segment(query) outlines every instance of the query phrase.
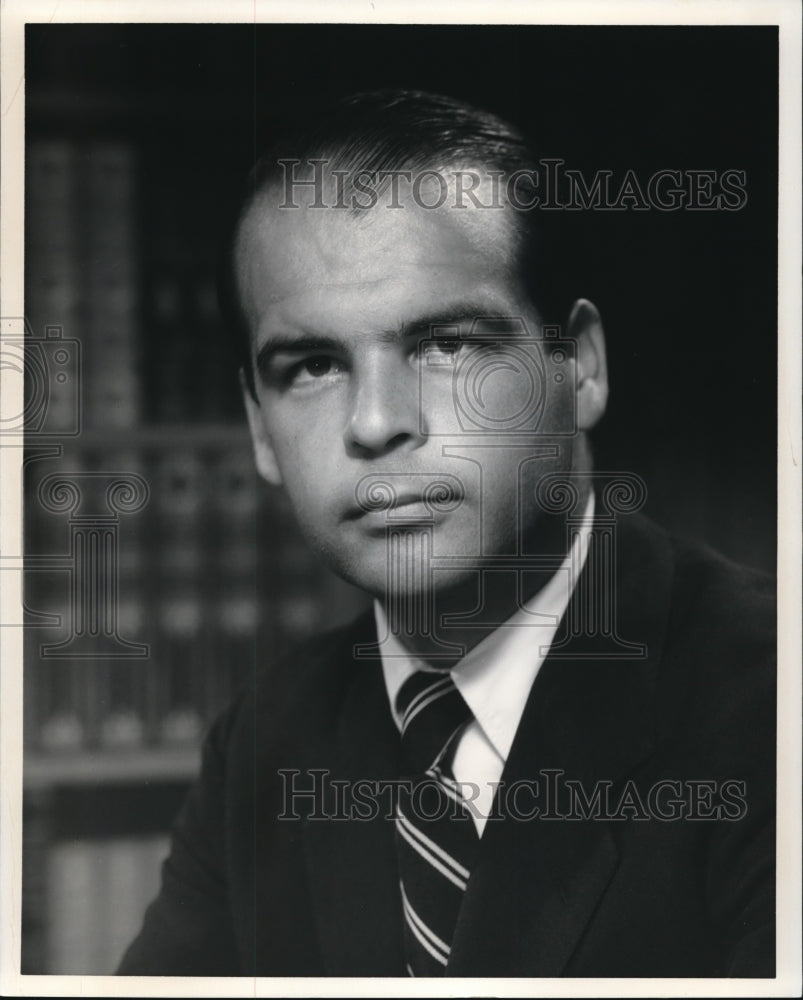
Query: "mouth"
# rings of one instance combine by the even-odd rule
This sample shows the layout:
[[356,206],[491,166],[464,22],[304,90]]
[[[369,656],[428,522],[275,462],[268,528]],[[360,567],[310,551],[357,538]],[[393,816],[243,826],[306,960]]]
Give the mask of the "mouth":
[[375,497],[372,502],[361,505],[355,505],[349,509],[346,515],[346,520],[379,519],[391,522],[401,519],[432,520],[433,510],[424,501],[423,496],[419,493],[410,492],[392,497]]
[[357,491],[357,503],[349,507],[344,517],[349,521],[365,521],[372,525],[389,525],[405,523],[435,523],[460,506],[465,497],[462,485],[454,476],[442,477],[427,482],[423,489],[398,489],[386,478],[378,477],[368,484],[361,484]]

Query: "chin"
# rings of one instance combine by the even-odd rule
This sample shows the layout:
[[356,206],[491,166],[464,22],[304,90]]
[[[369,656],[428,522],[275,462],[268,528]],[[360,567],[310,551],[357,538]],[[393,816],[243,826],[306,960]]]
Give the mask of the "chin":
[[[476,593],[477,571],[468,569],[438,569],[437,565],[440,557],[477,555],[478,544],[474,533],[458,530],[451,524],[437,525],[430,543],[400,552],[399,569],[392,573],[389,564],[391,558],[387,537],[383,534],[349,532],[346,537],[326,538],[319,536],[309,539],[311,546],[335,574],[380,601],[387,596],[388,588],[395,585],[400,597],[416,598],[428,592],[447,593],[469,589]],[[416,537],[415,525],[405,526],[411,536]],[[430,553],[431,563],[427,565],[426,552]]]
[[330,570],[346,582],[356,587],[372,597],[380,600],[384,597],[387,586],[387,563],[384,550],[372,556],[370,552],[351,550],[347,552],[319,549],[319,554]]

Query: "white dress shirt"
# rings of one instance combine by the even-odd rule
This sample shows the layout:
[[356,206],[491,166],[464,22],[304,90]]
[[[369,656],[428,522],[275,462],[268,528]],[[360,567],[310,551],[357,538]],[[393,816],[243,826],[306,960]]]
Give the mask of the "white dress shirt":
[[[470,794],[476,796],[469,807],[480,837],[492,807],[493,799],[532,685],[545,658],[570,599],[575,582],[585,563],[594,509],[593,492],[589,498],[580,532],[560,568],[524,606],[465,655],[450,671],[453,681],[474,715],[457,745],[453,763],[455,781],[472,785]],[[440,672],[407,651],[390,631],[384,609],[375,601],[374,609],[385,683],[394,720],[401,731],[401,720],[395,709],[396,696],[405,680],[417,670]]]

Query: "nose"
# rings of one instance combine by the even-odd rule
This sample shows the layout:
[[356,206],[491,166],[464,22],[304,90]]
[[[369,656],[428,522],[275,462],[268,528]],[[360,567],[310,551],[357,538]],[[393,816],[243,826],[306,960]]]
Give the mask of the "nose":
[[367,359],[357,370],[346,432],[347,451],[359,457],[377,457],[398,449],[418,447],[426,437],[426,429],[423,425],[419,397],[419,385],[416,371],[404,361],[381,353]]

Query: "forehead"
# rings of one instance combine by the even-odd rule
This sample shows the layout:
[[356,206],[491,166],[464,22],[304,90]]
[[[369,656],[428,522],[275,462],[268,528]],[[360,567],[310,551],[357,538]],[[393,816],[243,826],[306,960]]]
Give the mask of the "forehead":
[[508,300],[516,283],[513,228],[509,210],[468,205],[458,208],[450,198],[441,208],[428,209],[404,194],[399,199],[401,207],[392,208],[381,201],[372,208],[355,213],[338,207],[311,208],[312,197],[296,198],[299,208],[280,208],[280,193],[271,188],[256,197],[241,225],[235,249],[235,266],[244,309],[258,340],[260,327],[293,318],[300,322],[307,313],[319,322],[323,314],[357,321],[364,316],[367,323],[397,314],[401,322],[406,312],[427,301],[471,288],[476,295]]

